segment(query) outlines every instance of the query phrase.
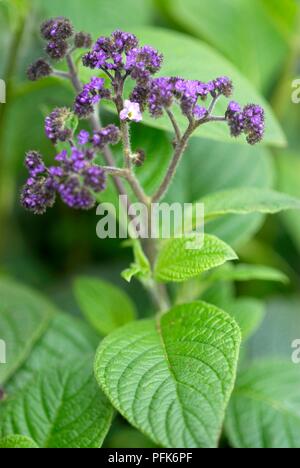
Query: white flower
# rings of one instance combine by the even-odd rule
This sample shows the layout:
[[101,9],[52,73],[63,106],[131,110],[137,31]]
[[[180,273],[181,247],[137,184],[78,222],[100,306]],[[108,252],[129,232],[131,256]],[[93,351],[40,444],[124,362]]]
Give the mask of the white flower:
[[142,115],[141,111],[140,106],[139,104],[135,102],[131,102],[130,100],[125,100],[124,104],[125,108],[121,111],[120,115],[120,119],[123,120],[127,120],[127,119],[135,122],[139,122],[142,121]]

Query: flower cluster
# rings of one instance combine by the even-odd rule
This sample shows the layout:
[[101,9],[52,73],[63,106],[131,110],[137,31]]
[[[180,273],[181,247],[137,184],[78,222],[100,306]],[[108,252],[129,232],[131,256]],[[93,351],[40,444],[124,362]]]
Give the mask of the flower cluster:
[[41,34],[44,39],[48,41],[46,47],[46,51],[50,58],[54,60],[58,60],[64,58],[69,48],[68,39],[73,36],[73,27],[70,21],[66,18],[62,17],[57,18],[51,19],[44,22],[41,27]]
[[135,98],[143,108],[148,107],[151,115],[155,118],[162,116],[165,109],[169,108],[173,105],[174,100],[178,102],[184,115],[191,119],[201,120],[205,118],[208,112],[205,106],[198,104],[199,100],[205,101],[209,95],[213,98],[217,98],[222,95],[229,97],[234,89],[231,80],[226,77],[221,77],[207,83],[195,80],[187,80],[175,77],[163,77],[152,80],[148,89],[139,87],[135,88],[132,94],[132,98]]
[[[42,38],[47,41],[45,49],[46,53],[52,60],[57,61],[63,59],[73,48],[90,48],[92,44],[92,38],[90,34],[83,32],[74,33],[73,25],[69,19],[62,17],[55,18],[52,18],[44,22],[41,26],[40,30]],[[28,78],[33,81],[49,76],[53,73],[53,69],[47,61],[43,59],[40,59],[28,67],[27,74]]]
[[109,99],[111,96],[111,92],[104,87],[105,81],[101,78],[93,77],[89,83],[84,86],[82,92],[77,96],[75,101],[74,110],[75,114],[81,118],[85,118],[89,116],[94,110],[94,106],[99,103],[101,99]]
[[[228,98],[233,94],[233,84],[229,77],[222,76],[207,82],[196,80],[189,80],[179,77],[153,77],[162,67],[163,56],[151,46],[141,46],[135,35],[117,30],[108,37],[100,37],[89,52],[83,56],[83,64],[87,67],[105,72],[110,81],[110,86],[106,86],[104,77],[95,76],[84,86],[76,97],[73,111],[66,108],[55,108],[45,120],[45,133],[55,146],[59,142],[63,142],[71,149],[60,152],[55,158],[58,165],[47,168],[44,163],[40,154],[33,151],[27,154],[25,164],[29,172],[29,178],[23,190],[21,199],[24,206],[35,213],[43,213],[53,205],[57,194],[68,206],[78,209],[89,209],[95,205],[95,194],[105,189],[105,168],[95,164],[95,158],[99,152],[105,152],[107,145],[116,145],[120,140],[123,132],[124,146],[133,165],[140,166],[144,163],[146,155],[142,149],[131,151],[129,140],[128,122],[141,122],[144,113],[147,109],[153,118],[160,118],[166,111],[175,127],[178,143],[181,137],[180,129],[176,127],[176,118],[171,109],[176,104],[189,122],[186,134],[191,135],[198,126],[212,121],[227,122],[232,136],[237,137],[244,133],[249,144],[254,145],[263,139],[265,124],[264,110],[259,106],[250,104],[242,109],[238,103],[231,101],[228,106],[225,115],[217,116],[212,115],[217,101],[221,96]],[[91,35],[81,32],[75,34],[72,24],[68,19],[60,17],[44,22],[41,28],[42,37],[47,41],[46,49],[49,56],[56,60],[68,55],[69,76],[78,90],[80,82],[72,65],[71,51],[75,48],[90,48],[92,44]],[[81,130],[75,135],[78,118],[89,118],[95,111],[95,106],[103,99],[111,100],[115,104],[119,116],[121,129],[112,124],[94,131]],[[28,69],[28,76],[32,81],[55,72],[45,60],[40,59]],[[125,95],[124,83],[129,77],[135,82],[129,97]],[[95,129],[96,114],[92,121]]]
[[228,107],[226,114],[226,118],[228,122],[231,132],[231,136],[237,137],[244,133],[247,138],[247,142],[252,145],[256,144],[262,140],[264,135],[265,123],[264,110],[260,106],[251,104],[246,106],[242,110],[238,103],[234,102],[231,102]]
[[93,164],[94,154],[90,151],[72,147],[70,157],[66,149],[58,154],[55,159],[60,165],[47,168],[43,162],[40,154],[36,152],[29,152],[26,157],[25,164],[29,172],[29,177],[22,191],[21,202],[25,208],[37,214],[43,214],[48,208],[53,206],[58,193],[65,204],[75,209],[91,209],[95,204],[95,194],[104,190],[106,185],[106,179],[104,170],[99,166]]
[[55,108],[49,116],[46,117],[45,122],[45,131],[48,138],[55,144],[59,141],[64,142],[68,140],[72,135],[72,131],[68,125],[68,121],[72,118],[72,114],[70,110],[66,108]]
[[93,152],[98,149],[101,150],[107,145],[116,145],[120,141],[121,135],[119,128],[112,124],[111,124],[106,127],[96,132],[94,132],[92,136],[87,130],[81,130],[78,136],[78,143],[83,146],[88,144],[92,144]]
[[27,76],[30,81],[36,81],[43,78],[50,76],[53,72],[53,70],[50,64],[45,60],[41,58],[28,67],[27,72]]
[[139,85],[145,85],[149,82],[151,75],[155,74],[161,67],[163,56],[150,46],[139,47],[138,39],[132,34],[123,32],[118,30],[113,33],[110,37],[100,37],[96,42],[92,50],[83,57],[83,64],[93,69],[101,69],[107,72],[115,71],[126,76],[130,76],[137,81]]

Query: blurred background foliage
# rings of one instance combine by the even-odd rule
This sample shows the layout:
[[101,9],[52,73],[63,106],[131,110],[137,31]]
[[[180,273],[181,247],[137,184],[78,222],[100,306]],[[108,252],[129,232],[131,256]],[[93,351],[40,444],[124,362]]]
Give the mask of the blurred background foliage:
[[[195,201],[205,194],[218,190],[241,186],[272,187],[300,197],[300,105],[291,103],[292,81],[300,76],[300,34],[299,3],[295,0],[123,0],[113,2],[109,0],[0,0],[0,77],[7,82],[7,103],[0,106],[0,274],[13,277],[45,293],[61,308],[73,314],[79,314],[71,289],[73,278],[79,274],[91,273],[119,285],[127,290],[137,304],[140,315],[148,314],[148,299],[135,281],[129,288],[120,278],[120,273],[132,258],[130,252],[118,240],[98,240],[95,232],[97,220],[95,212],[79,213],[69,210],[59,203],[43,217],[36,217],[24,212],[19,205],[19,192],[26,176],[22,160],[27,149],[39,149],[50,162],[54,153],[44,134],[44,116],[55,106],[72,104],[73,93],[56,79],[48,79],[34,84],[27,82],[25,71],[30,62],[41,55],[43,45],[38,33],[38,26],[43,19],[55,15],[70,16],[77,29],[91,31],[94,38],[117,28],[138,31],[142,41],[152,36],[158,46],[167,47],[162,28],[171,32],[182,47],[170,49],[177,63],[177,74],[189,77],[197,71],[196,79],[215,78],[207,75],[220,67],[221,59],[246,78],[269,103],[286,137],[286,145],[279,126],[272,145],[254,147],[205,137],[193,139],[168,196],[171,201]],[[224,284],[206,293],[206,299],[221,305],[236,292],[237,296],[252,296],[268,311],[261,327],[248,343],[249,358],[266,355],[291,355],[291,340],[298,338],[300,333],[300,220],[299,213],[290,212],[270,219],[262,216],[228,217],[206,227],[236,247],[242,261],[278,267],[291,278],[290,286],[270,283]],[[147,163],[139,175],[149,189],[161,176],[170,156],[170,135],[162,129],[140,126],[133,129],[133,145],[139,148],[144,141],[147,152]],[[116,446],[145,445],[144,438],[119,420],[122,431],[113,430],[107,445]],[[187,58],[191,62],[187,43],[200,52],[186,70]],[[202,68],[205,76],[197,75]]]

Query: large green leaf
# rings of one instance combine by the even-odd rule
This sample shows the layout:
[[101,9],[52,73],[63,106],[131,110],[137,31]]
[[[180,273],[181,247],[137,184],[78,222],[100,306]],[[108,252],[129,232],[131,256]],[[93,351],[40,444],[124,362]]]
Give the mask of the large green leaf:
[[46,2],[39,0],[32,0],[38,6],[44,17],[55,16],[67,16],[72,20],[77,30],[84,30],[91,33],[96,37],[101,36],[104,28],[119,29],[123,29],[130,28],[137,25],[149,24],[152,18],[152,11],[151,0],[124,0],[114,4],[109,0],[85,0],[83,3],[82,0],[65,0],[62,2],[59,0],[53,0],[50,2]]
[[288,361],[281,362],[267,362],[257,363],[240,374],[229,407],[226,423],[226,431],[232,446],[239,448],[300,448],[300,378],[299,367]]
[[268,281],[281,282],[285,284],[289,282],[289,278],[285,274],[278,270],[274,268],[266,266],[261,265],[239,264],[234,268],[230,266],[228,267],[221,268],[212,273],[208,280],[213,281],[220,281],[218,280],[227,281],[249,281],[253,280]]
[[[264,7],[262,0],[210,0],[159,0],[168,16],[186,31],[198,37],[205,39],[227,57],[260,89],[270,89],[270,80],[274,79],[274,75],[279,72],[288,51],[288,44],[277,25],[276,19],[272,21],[273,17]],[[296,9],[291,0],[281,0],[280,10],[272,1],[272,13],[282,17],[282,21],[287,19],[291,31],[293,29],[290,19],[291,9],[295,26],[295,17]]]
[[268,301],[266,305],[266,316],[264,321],[256,333],[251,339],[248,346],[249,356],[252,359],[283,356],[283,358],[290,359],[292,351],[291,345],[295,340],[299,339],[300,321],[300,303],[299,296],[290,296],[284,297],[275,297]]
[[257,212],[257,213],[274,214],[287,210],[300,209],[300,198],[298,199],[285,194],[273,191],[254,188],[241,188],[232,190],[223,191],[209,195],[200,201],[205,204],[205,218],[208,220],[230,214],[239,214],[244,215]]
[[[300,197],[299,172],[300,174],[300,159],[298,155],[289,153],[284,153],[278,156],[277,160],[278,168],[278,185],[279,189],[284,191],[288,193],[293,196]],[[300,218],[298,212],[290,212],[282,214],[282,218],[294,241],[296,246],[300,249]]]
[[107,282],[94,278],[83,277],[76,280],[74,289],[75,295],[83,313],[92,326],[101,334],[105,335],[110,333],[115,329],[135,319],[136,315],[135,307],[130,298],[122,290]]
[[20,449],[29,449],[38,448],[37,444],[31,439],[27,437],[23,436],[15,435],[11,435],[0,439],[0,448],[3,449],[13,449],[17,448]]
[[46,330],[50,320],[57,310],[45,299],[37,293],[10,280],[2,279],[0,281],[0,338],[6,342],[7,364],[1,364],[0,369],[0,384],[2,384],[22,365],[29,355],[32,348]]
[[[134,30],[140,38],[142,43],[150,44],[160,50],[164,55],[164,64],[160,73],[163,76],[182,76],[189,79],[208,81],[218,76],[226,75],[232,78],[235,86],[234,98],[244,105],[250,102],[258,103],[265,109],[267,125],[264,143],[281,146],[285,144],[286,140],[280,127],[270,107],[266,102],[253,87],[245,77],[244,77],[223,57],[204,43],[177,32],[173,32],[157,28],[148,28]],[[210,123],[199,128],[196,135],[224,141],[234,141],[230,136],[226,123]],[[156,120],[146,117],[145,122],[150,125],[169,130],[171,129],[170,123],[166,117]],[[216,107],[216,113],[224,113],[228,104],[227,99],[222,99]],[[187,128],[187,120],[178,112],[177,116],[181,127]],[[242,138],[237,141],[244,141]]]
[[157,260],[154,273],[157,280],[165,282],[171,281],[176,282],[181,282],[200,275],[202,273],[215,267],[223,265],[226,261],[236,260],[237,256],[230,246],[214,236],[208,235],[204,235],[204,242],[202,247],[197,249],[192,249],[188,246],[192,243],[196,241],[196,235],[183,238],[171,239],[164,243]]
[[111,423],[113,411],[106,398],[99,390],[93,376],[89,363],[85,359],[80,363],[76,360],[60,367],[45,369],[39,374],[33,374],[31,379],[18,391],[0,405],[0,435],[4,437],[15,432],[29,437],[41,447],[48,448],[99,448],[102,444]]
[[91,328],[81,321],[63,314],[56,314],[52,320],[42,338],[36,343],[26,361],[5,385],[5,399],[0,404],[0,435],[5,436],[16,432],[30,437],[41,447],[100,447],[111,423],[112,409],[108,401],[95,385],[91,369],[91,364],[96,347],[99,342],[97,335]]
[[260,301],[253,298],[242,297],[237,299],[230,304],[226,304],[226,311],[232,315],[237,322],[242,332],[243,339],[245,340],[249,338],[259,327],[263,320],[265,313],[265,308],[264,303]]
[[235,377],[240,337],[240,333],[235,321],[222,311],[205,303],[200,302],[177,307],[159,319],[158,323],[153,320],[143,321],[127,325],[106,338],[100,346],[96,356],[95,371],[98,382],[112,403],[129,422],[147,435],[160,445],[170,448],[213,447],[217,446],[225,410],[232,390]]
[[[263,189],[272,187],[274,176],[273,162],[268,151],[264,148],[210,141],[205,139],[193,138],[182,161],[180,169],[174,180],[168,195],[168,201],[193,202],[211,193],[243,187],[258,187]],[[211,222],[206,225],[206,232],[214,234],[231,245],[235,246],[245,243],[258,231],[264,219],[264,215],[258,214],[251,214],[246,217],[238,215],[230,215]]]
[[9,394],[13,394],[15,390],[21,388],[35,375],[50,367],[54,368],[61,365],[62,362],[66,363],[77,361],[79,362],[89,356],[91,357],[95,351],[99,343],[99,336],[87,324],[80,320],[64,314],[58,314],[52,320],[42,338],[35,345],[27,359],[17,373],[12,376],[5,387]]

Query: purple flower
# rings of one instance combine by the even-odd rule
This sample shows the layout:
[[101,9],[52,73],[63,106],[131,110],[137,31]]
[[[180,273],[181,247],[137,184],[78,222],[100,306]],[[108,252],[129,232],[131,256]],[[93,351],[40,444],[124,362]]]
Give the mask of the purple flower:
[[58,60],[62,59],[66,56],[68,49],[68,44],[65,40],[59,39],[60,40],[51,41],[47,44],[46,49],[45,48],[47,54],[54,60]]
[[229,116],[234,115],[236,113],[241,112],[241,110],[242,110],[240,106],[237,102],[233,101],[231,101],[228,106],[226,114]]
[[124,108],[120,113],[120,119],[123,120],[130,120],[135,122],[139,122],[142,121],[142,115],[139,103],[133,102],[129,100],[125,100],[124,104]]
[[78,135],[77,139],[79,144],[82,145],[82,146],[87,144],[88,143],[90,139],[90,135],[88,131],[83,130],[82,129]]
[[63,40],[67,39],[73,35],[73,27],[71,22],[67,18],[61,17],[56,17],[58,18],[53,18],[44,22],[41,26],[41,33],[44,39],[53,41],[58,40]]
[[150,91],[149,86],[136,86],[133,90],[130,96],[130,100],[139,104],[140,106],[141,111],[144,111],[147,105],[147,102],[149,97],[149,93]]
[[40,174],[43,174],[46,170],[46,168],[42,160],[42,156],[38,152],[34,151],[31,151],[26,154],[25,163],[25,165],[29,172],[31,178],[32,177],[33,178]]
[[233,84],[231,80],[227,77],[222,76],[216,79],[211,82],[210,83],[210,92],[213,97],[220,95],[224,95],[225,97],[229,97],[232,95],[233,89]]
[[244,107],[243,114],[245,133],[247,136],[247,140],[249,144],[254,145],[262,140],[264,135],[265,127],[265,117],[264,110],[258,105],[251,104]]
[[67,125],[70,118],[72,114],[70,110],[66,108],[56,108],[50,115],[46,117],[45,122],[45,131],[48,138],[55,144],[59,141],[66,142],[72,135],[72,131]]
[[67,178],[59,185],[58,190],[62,200],[65,204],[71,208],[75,209],[88,210],[92,208],[95,204],[95,199],[92,194],[87,188],[83,186],[79,178],[71,175],[71,176]]
[[88,166],[82,173],[83,178],[84,176],[84,184],[96,193],[98,193],[104,191],[106,187],[106,178],[104,170],[101,167],[97,166]]
[[53,183],[53,179],[50,177],[30,177],[27,181],[25,185],[22,190],[21,197],[21,202],[24,208],[31,211],[35,214],[44,214],[46,210],[54,205],[55,201],[55,189]]
[[82,92],[76,97],[74,109],[75,112],[79,117],[84,118],[88,117],[93,112],[94,108],[93,106],[97,104],[102,99],[109,99],[111,95],[109,90],[104,87],[105,81],[101,78],[93,77],[89,83],[84,86]]
[[260,106],[251,104],[252,105],[248,105],[242,110],[238,104],[232,101],[229,105],[225,115],[229,126],[231,131],[231,135],[235,137],[239,136],[243,133],[246,135],[248,144],[254,145],[259,142],[263,139],[265,127],[265,123],[264,110]]
[[25,164],[29,171],[30,176],[22,191],[21,200],[23,206],[27,209],[37,214],[43,214],[47,208],[52,207],[55,201],[56,193],[60,195],[61,199],[70,207],[77,209],[89,209],[93,207],[95,203],[95,194],[103,191],[106,187],[106,177],[105,172],[102,167],[94,165],[95,152],[89,149],[83,150],[72,146],[70,156],[66,149],[56,155],[55,160],[58,164],[57,166],[52,166],[48,169],[44,164],[40,154],[32,151],[26,155]]
[[102,150],[105,146],[110,144],[113,145],[117,144],[120,140],[121,135],[120,132],[119,128],[112,124],[111,124],[97,132],[95,132],[91,140],[92,143],[94,147],[99,149]]
[[151,115],[155,118],[162,116],[164,108],[168,108],[172,105],[174,96],[174,84],[171,78],[165,78],[163,77],[152,80],[150,87],[148,102],[149,110]]
[[96,42],[92,50],[83,57],[83,64],[88,67],[95,69],[103,69],[108,71],[115,70],[122,71],[124,68],[124,63],[126,55],[130,52],[130,50],[138,46],[138,39],[132,34],[117,30],[109,37],[100,37]]
[[197,120],[201,120],[205,118],[206,117],[208,112],[206,108],[198,105],[196,105],[193,112],[195,117]]
[[153,75],[160,70],[163,61],[163,57],[158,51],[153,48],[149,46],[144,46],[144,47],[132,49],[127,56],[125,68],[128,73],[130,73],[132,78],[137,81],[138,85],[143,86],[147,85],[150,79],[151,75]]
[[43,59],[40,59],[31,65],[30,65],[27,71],[27,76],[30,81],[36,81],[42,78],[49,76],[53,73],[53,70],[49,63]]
[[82,32],[80,32],[75,34],[74,43],[75,47],[78,48],[83,48],[87,49],[91,47],[92,45],[92,37],[90,34]]

